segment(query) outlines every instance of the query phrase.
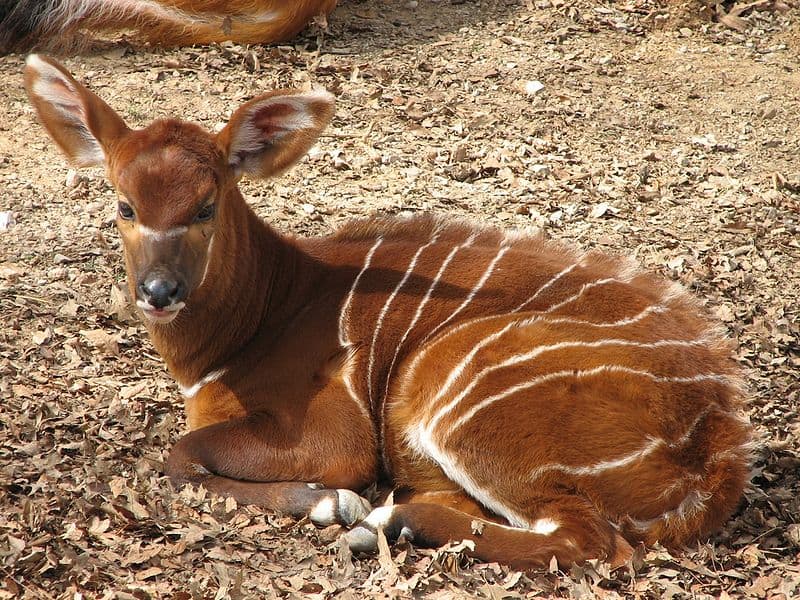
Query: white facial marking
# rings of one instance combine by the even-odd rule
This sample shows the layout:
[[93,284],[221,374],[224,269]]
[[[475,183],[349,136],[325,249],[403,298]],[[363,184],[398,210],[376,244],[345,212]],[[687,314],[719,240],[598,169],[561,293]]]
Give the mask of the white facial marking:
[[139,234],[144,237],[155,240],[163,240],[182,236],[188,231],[188,227],[182,226],[172,228],[164,230],[156,230],[141,224],[137,224],[136,228]]
[[148,321],[155,324],[163,325],[169,323],[175,319],[180,311],[185,307],[185,302],[181,301],[159,309],[153,306],[148,302],[137,298],[136,304],[139,309],[141,309],[143,314]]
[[209,240],[208,246],[206,254],[206,263],[204,269],[203,275],[199,284],[197,288],[201,288],[206,279],[209,269],[211,262],[211,258],[214,244],[215,234],[212,234]]

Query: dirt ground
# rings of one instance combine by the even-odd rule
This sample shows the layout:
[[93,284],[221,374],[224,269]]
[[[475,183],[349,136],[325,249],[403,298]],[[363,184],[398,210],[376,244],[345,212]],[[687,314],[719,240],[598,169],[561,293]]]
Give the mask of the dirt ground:
[[250,48],[233,45],[164,51],[113,44],[64,63],[136,127],[163,116],[181,116],[217,128],[240,102],[272,87],[322,85],[339,97],[335,121],[315,149],[293,171],[271,182],[245,182],[243,191],[264,218],[283,230],[300,234],[325,234],[352,215],[429,211],[469,216],[506,227],[538,227],[555,238],[633,256],[644,265],[692,288],[739,342],[738,360],[748,369],[749,416],[761,437],[751,487],[734,519],[712,540],[675,557],[658,548],[638,553],[631,565],[613,572],[597,562],[570,570],[520,573],[495,564],[473,564],[454,547],[431,551],[401,545],[376,557],[351,556],[339,543],[339,527],[325,529],[207,495],[203,489],[174,490],[161,472],[166,453],[185,428],[179,394],[123,296],[119,240],[113,224],[114,195],[100,170],[72,173],[36,122],[21,85],[22,55],[0,59],[0,598],[357,598],[361,597],[508,598],[559,596],[581,598],[791,598],[800,596],[800,420],[800,267],[800,5],[765,2],[743,15],[740,30],[702,19],[691,3],[573,1],[345,0],[328,21],[287,46]]

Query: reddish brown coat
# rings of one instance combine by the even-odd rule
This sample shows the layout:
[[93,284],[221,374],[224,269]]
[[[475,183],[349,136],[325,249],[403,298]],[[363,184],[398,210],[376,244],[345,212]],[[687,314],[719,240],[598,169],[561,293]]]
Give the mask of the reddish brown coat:
[[64,52],[76,51],[86,44],[86,35],[127,32],[136,41],[162,46],[205,44],[233,41],[242,44],[269,44],[289,40],[306,27],[314,17],[328,15],[336,7],[336,0],[152,0],[145,2],[122,0],[12,0],[0,23],[0,52],[20,52],[35,48]]
[[[26,86],[42,120],[69,157],[106,164],[123,201],[119,218],[131,291],[145,314],[153,342],[184,391],[190,431],[174,448],[166,468],[174,480],[201,482],[214,491],[296,514],[309,512],[317,522],[350,522],[364,517],[363,507],[347,492],[303,487],[305,481],[357,491],[385,473],[398,489],[398,507],[377,509],[347,535],[353,549],[374,549],[376,528],[435,546],[451,539],[472,539],[476,556],[520,566],[546,565],[554,554],[561,564],[598,555],[620,563],[637,541],[678,547],[710,534],[735,510],[748,476],[750,428],[738,415],[742,396],[739,370],[730,357],[730,346],[683,288],[643,272],[628,262],[598,252],[581,254],[533,234],[504,232],[463,221],[424,216],[408,219],[374,218],[349,224],[331,236],[295,240],[276,233],[249,209],[235,185],[240,175],[269,176],[300,159],[332,115],[332,101],[325,93],[280,91],[255,98],[237,111],[217,137],[180,121],[159,121],[141,131],[127,130],[111,109],[51,60],[30,58]],[[166,306],[154,302],[143,282],[149,274],[181,282]],[[490,520],[479,534],[472,523],[476,517]],[[212,204],[216,211],[212,220],[201,217]]]

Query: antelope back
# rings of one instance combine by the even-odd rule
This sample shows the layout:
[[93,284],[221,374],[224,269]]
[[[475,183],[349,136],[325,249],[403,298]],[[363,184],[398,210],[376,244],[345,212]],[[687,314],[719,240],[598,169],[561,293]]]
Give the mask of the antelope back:
[[[627,261],[594,252],[581,255],[535,235],[504,233],[466,223],[420,217],[409,220],[371,220],[344,228],[333,242],[354,273],[339,316],[339,340],[358,347],[346,376],[350,386],[377,418],[386,464],[398,486],[416,489],[461,489],[512,524],[533,528],[532,497],[547,489],[572,486],[604,508],[613,520],[633,519],[651,533],[668,524],[678,531],[653,539],[682,540],[698,524],[674,517],[693,515],[712,495],[719,507],[700,529],[708,531],[731,511],[747,478],[750,447],[749,426],[737,415],[742,395],[738,368],[731,358],[730,345],[683,288],[643,272]],[[725,487],[714,478],[725,471]]]

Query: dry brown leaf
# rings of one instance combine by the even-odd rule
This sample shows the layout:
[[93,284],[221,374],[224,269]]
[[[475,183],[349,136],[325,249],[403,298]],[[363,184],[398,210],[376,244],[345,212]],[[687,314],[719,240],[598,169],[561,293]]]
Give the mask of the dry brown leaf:
[[94,329],[92,330],[80,330],[79,333],[95,348],[109,355],[119,356],[119,348],[117,336],[113,335],[102,329]]

